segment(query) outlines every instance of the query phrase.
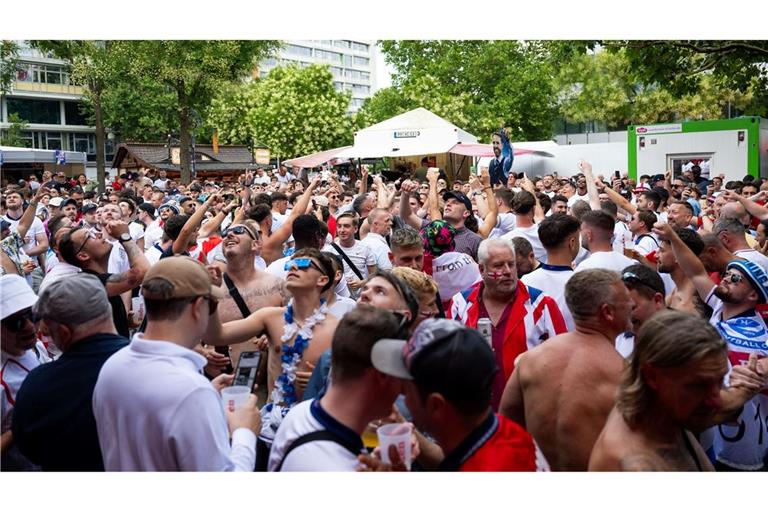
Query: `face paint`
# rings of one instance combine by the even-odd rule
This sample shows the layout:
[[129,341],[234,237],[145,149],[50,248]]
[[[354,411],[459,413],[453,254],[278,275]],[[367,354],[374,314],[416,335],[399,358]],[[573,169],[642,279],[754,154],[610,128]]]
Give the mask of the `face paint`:
[[504,274],[500,272],[488,272],[486,275],[490,278],[496,280],[498,280],[504,278]]

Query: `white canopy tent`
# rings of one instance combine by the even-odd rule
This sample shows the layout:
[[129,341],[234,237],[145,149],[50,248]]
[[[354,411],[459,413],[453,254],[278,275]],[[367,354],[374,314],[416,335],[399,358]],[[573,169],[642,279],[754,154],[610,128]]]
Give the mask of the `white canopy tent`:
[[417,108],[361,130],[355,134],[354,145],[336,154],[336,158],[400,157],[447,153],[458,144],[477,144],[477,138],[424,108]]

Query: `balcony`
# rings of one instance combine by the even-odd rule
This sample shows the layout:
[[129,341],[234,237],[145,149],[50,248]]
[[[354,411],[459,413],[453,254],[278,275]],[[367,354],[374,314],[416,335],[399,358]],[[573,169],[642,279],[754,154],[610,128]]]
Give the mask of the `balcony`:
[[15,81],[13,88],[13,92],[19,93],[24,92],[30,92],[44,94],[50,94],[76,96],[80,97],[84,94],[84,90],[82,86],[59,84],[44,83],[24,81]]

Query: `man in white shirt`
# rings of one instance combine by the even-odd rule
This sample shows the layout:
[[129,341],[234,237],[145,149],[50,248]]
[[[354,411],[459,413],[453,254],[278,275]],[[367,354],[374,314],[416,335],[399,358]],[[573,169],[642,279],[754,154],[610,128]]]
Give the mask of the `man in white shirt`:
[[377,267],[381,270],[388,270],[392,268],[390,257],[390,249],[385,237],[390,235],[393,217],[391,213],[383,209],[376,208],[372,210],[367,217],[370,228],[368,235],[360,242],[371,249],[375,257]]
[[579,235],[580,229],[580,222],[573,217],[565,214],[554,214],[540,223],[538,233],[540,239],[547,252],[547,263],[543,263],[534,271],[523,276],[521,280],[526,286],[537,288],[555,300],[560,309],[569,331],[576,327],[565,299],[565,285],[573,274],[572,261],[578,255],[580,247]]
[[656,214],[650,210],[644,209],[635,211],[629,224],[629,228],[634,238],[635,250],[644,257],[658,250],[660,245],[652,233],[653,226],[657,220]]
[[159,178],[154,181],[153,186],[163,191],[165,191],[167,187],[167,172],[164,170],[160,170],[159,173]]
[[106,471],[252,471],[255,465],[255,445],[261,422],[255,396],[251,395],[246,404],[225,413],[217,388],[232,383],[232,377],[221,376],[211,384],[201,373],[207,359],[192,350],[206,333],[210,317],[223,293],[212,281],[203,265],[189,257],[176,256],[162,259],[147,272],[142,287],[148,323],[144,333],[136,335],[130,345],[113,355],[103,366],[94,391],[93,406]]
[[[269,462],[269,471],[355,471],[360,464],[358,456],[364,448],[361,437],[370,422],[389,415],[396,397],[400,392],[402,385],[398,379],[379,372],[371,363],[371,349],[380,338],[398,338],[400,325],[395,315],[389,311],[361,303],[340,321],[333,336],[331,349],[332,371],[328,391],[319,399],[303,402],[294,407],[283,420],[272,445]],[[306,443],[306,435],[315,433],[322,437]]]
[[[31,226],[24,237],[25,244],[23,248],[25,254],[31,258],[36,262],[38,261],[37,255],[44,255],[48,249],[49,245],[45,229],[42,223],[38,218],[34,218]],[[23,201],[20,193],[16,191],[11,191],[6,196],[6,212],[2,219],[10,223],[10,229],[16,232],[16,228],[24,212]]]
[[[342,213],[337,219],[337,237],[336,242],[333,246],[334,251],[342,257],[344,272],[344,277],[353,293],[357,291],[365,280],[377,270],[376,260],[371,247],[355,239],[354,235],[357,230],[358,222],[356,215],[352,213]],[[361,277],[349,265],[339,251],[343,253],[352,263]]]
[[545,250],[539,239],[538,232],[538,225],[534,222],[534,217],[536,205],[536,199],[534,195],[528,191],[522,190],[515,195],[512,204],[512,210],[515,214],[516,220],[516,227],[501,237],[510,240],[515,237],[522,237],[528,240],[533,248],[535,258],[541,262],[546,262],[547,255]]
[[0,402],[2,413],[2,467],[4,471],[29,470],[35,467],[19,453],[13,442],[11,427],[16,395],[26,377],[32,369],[50,360],[43,344],[37,341],[35,324],[33,322],[32,307],[37,301],[37,297],[23,277],[17,275],[10,274],[0,277],[0,325],[2,340],[2,368],[0,372]]
[[608,214],[602,211],[589,211],[582,217],[581,232],[582,243],[590,251],[590,255],[575,268],[575,273],[583,270],[597,268],[611,270],[621,273],[623,269],[635,263],[635,261],[618,252],[613,251],[612,242],[615,220]]
[[278,172],[276,176],[279,185],[286,185],[291,184],[292,180],[296,179],[296,176],[292,174],[288,171],[287,167],[283,165],[280,165]]
[[[488,238],[498,238],[511,231],[516,227],[516,217],[514,213],[511,209],[512,202],[514,198],[514,194],[510,189],[502,188],[494,191],[494,194],[498,209],[497,220],[496,225],[490,234]],[[480,201],[478,206],[484,202]]]
[[713,233],[718,236],[724,247],[736,256],[758,264],[765,272],[768,272],[768,257],[750,247],[746,240],[745,230],[744,226],[738,219],[721,216],[715,223],[713,229]]

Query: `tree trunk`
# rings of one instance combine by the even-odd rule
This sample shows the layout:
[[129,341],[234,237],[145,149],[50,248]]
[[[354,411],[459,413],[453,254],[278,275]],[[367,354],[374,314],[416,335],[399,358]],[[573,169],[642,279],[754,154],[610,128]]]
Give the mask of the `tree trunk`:
[[101,84],[95,83],[92,87],[93,103],[96,127],[96,160],[98,188],[100,194],[104,194],[106,185],[105,180],[105,129],[103,121],[103,117],[101,103]]
[[177,88],[179,104],[180,144],[181,183],[187,185],[191,182],[190,163],[191,162],[190,155],[191,140],[190,133],[190,110],[186,93],[181,83]]

